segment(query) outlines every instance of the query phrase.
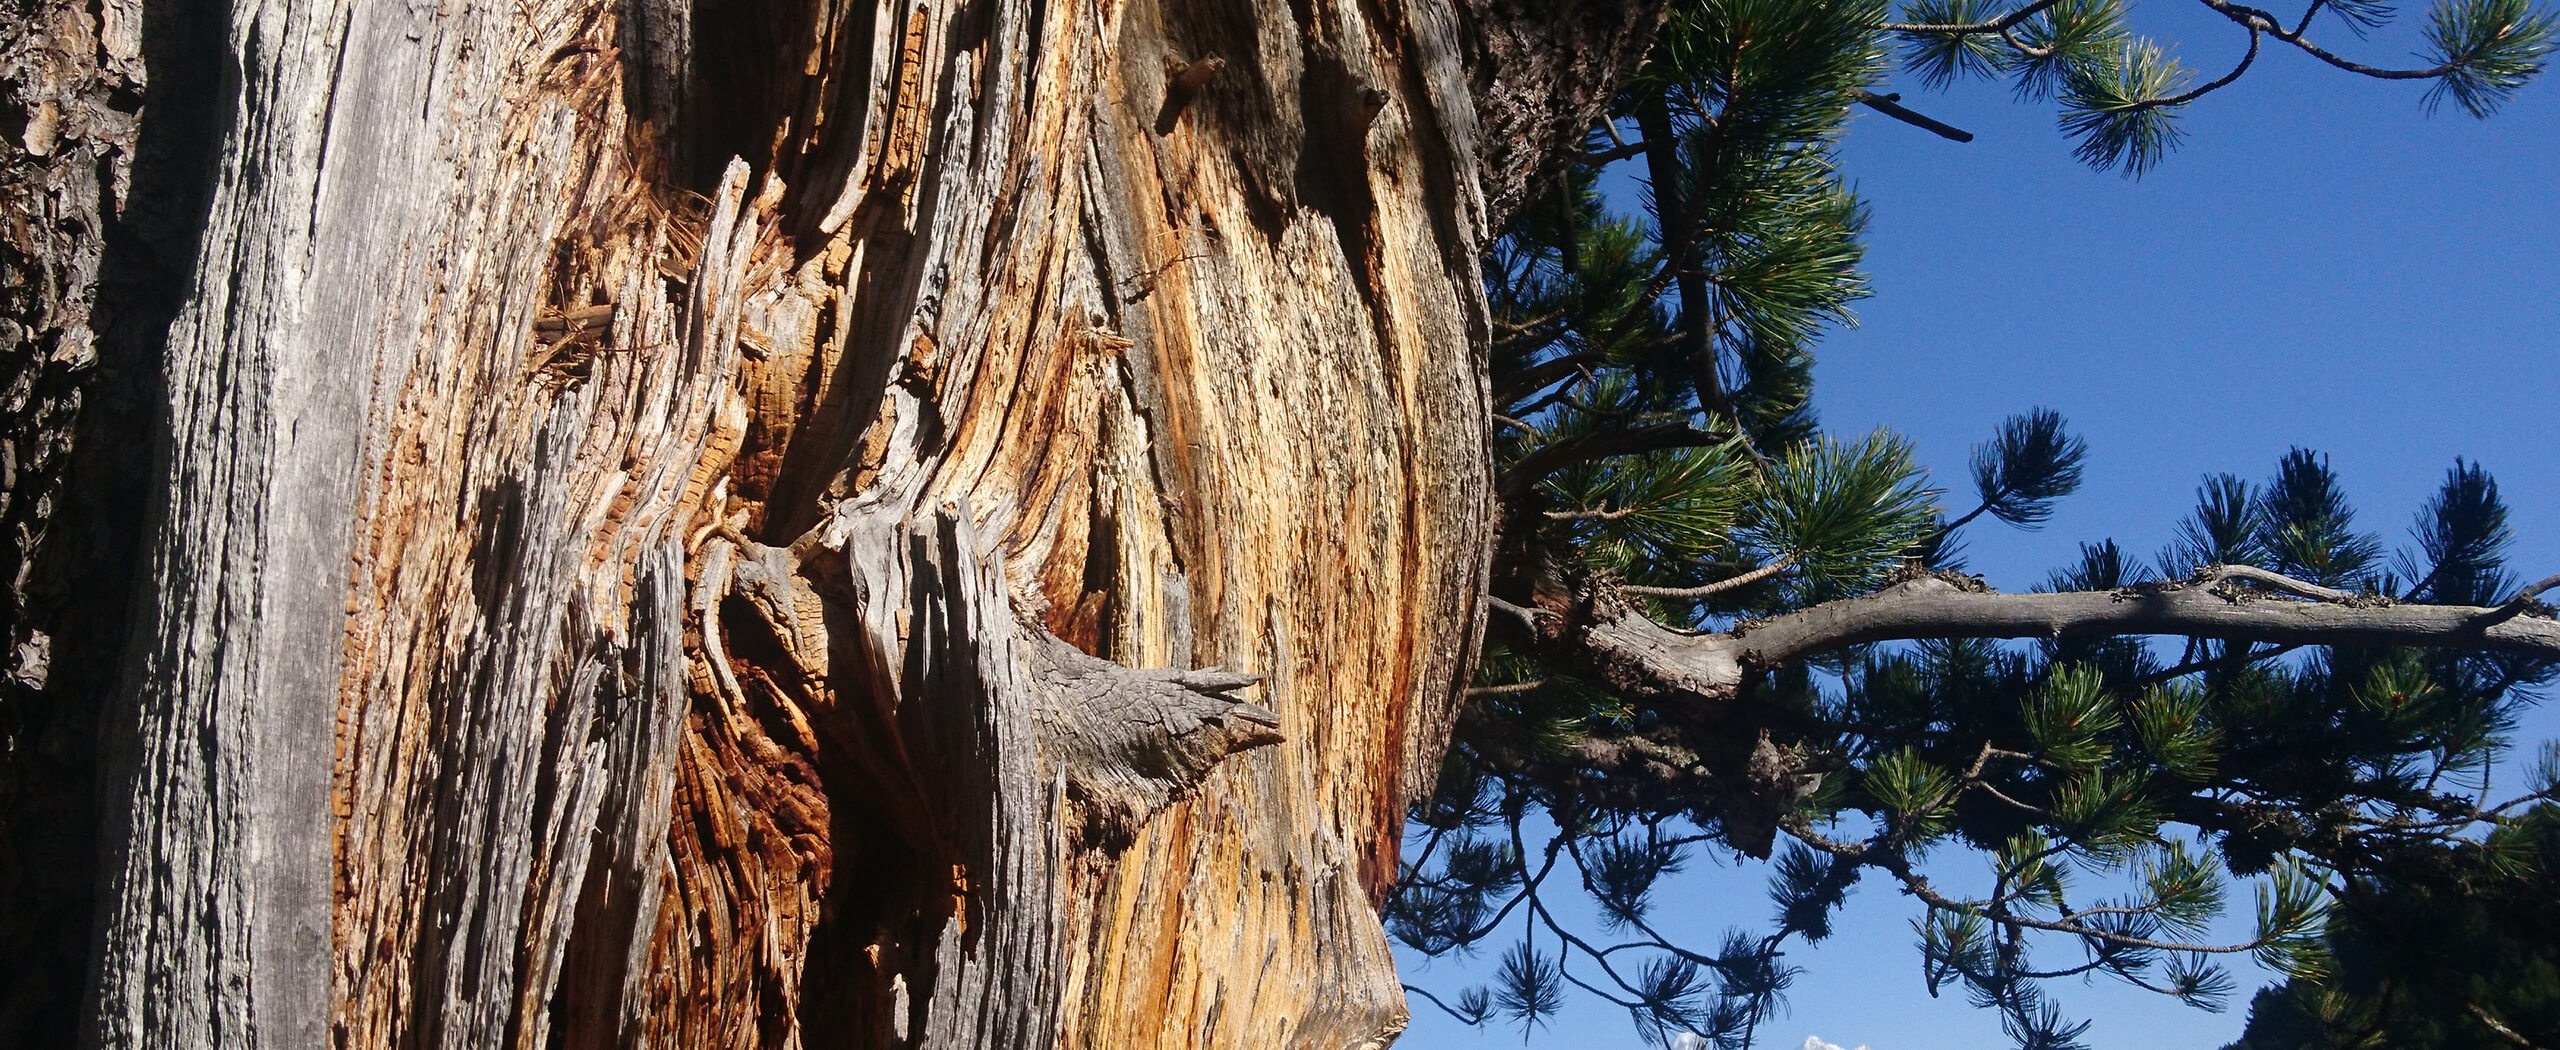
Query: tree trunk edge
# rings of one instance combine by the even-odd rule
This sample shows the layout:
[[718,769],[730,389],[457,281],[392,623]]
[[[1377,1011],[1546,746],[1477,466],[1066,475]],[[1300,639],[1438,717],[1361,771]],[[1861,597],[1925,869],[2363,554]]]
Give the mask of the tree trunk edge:
[[[372,732],[362,729],[363,711],[342,706],[347,691],[363,689],[354,671],[358,648],[378,646],[376,641],[350,642],[349,665],[311,662],[314,652],[337,652],[330,646],[313,646],[312,640],[338,633],[323,626],[335,617],[358,615],[338,590],[367,583],[359,578],[342,579],[329,572],[295,571],[288,559],[318,554],[325,564],[349,559],[325,552],[350,541],[330,514],[343,507],[374,507],[354,538],[360,550],[377,550],[373,555],[355,554],[361,573],[395,571],[397,560],[384,560],[381,534],[369,531],[392,519],[374,489],[381,481],[386,443],[384,424],[356,425],[342,432],[328,429],[363,413],[395,421],[408,411],[400,383],[384,386],[382,376],[399,374],[398,366],[373,375],[373,387],[332,354],[366,343],[374,318],[401,315],[391,293],[369,287],[381,274],[397,272],[404,237],[415,236],[422,220],[395,216],[372,225],[374,237],[346,239],[348,233],[375,222],[327,219],[326,214],[334,207],[343,215],[368,200],[347,178],[367,164],[377,164],[382,187],[422,178],[408,150],[425,140],[401,123],[403,108],[417,102],[415,97],[392,97],[397,85],[413,79],[368,67],[360,50],[356,61],[342,68],[343,53],[324,61],[312,57],[337,52],[336,32],[369,42],[375,61],[459,73],[474,71],[469,37],[453,37],[450,26],[415,11],[406,17],[383,9],[356,11],[348,22],[327,19],[305,12],[301,17],[252,22],[241,32],[182,5],[156,4],[152,16],[158,21],[121,23],[125,30],[135,30],[140,52],[172,54],[183,51],[191,57],[151,66],[154,85],[179,85],[193,90],[163,87],[175,101],[156,102],[154,115],[168,115],[170,122],[146,120],[139,131],[143,162],[134,166],[135,196],[144,213],[126,223],[138,244],[124,265],[135,276],[118,279],[117,248],[108,245],[106,275],[98,280],[102,302],[112,295],[137,306],[102,333],[98,353],[109,365],[99,371],[107,375],[93,390],[112,390],[123,403],[86,406],[80,426],[149,432],[131,425],[135,417],[165,396],[182,411],[173,423],[162,424],[171,440],[158,471],[130,466],[141,455],[130,439],[84,440],[73,449],[75,479],[93,462],[101,465],[85,490],[67,492],[59,523],[96,522],[108,538],[65,557],[69,562],[85,564],[89,582],[132,579],[128,565],[140,565],[143,542],[128,508],[149,498],[148,485],[127,479],[122,487],[101,479],[112,465],[125,465],[125,478],[168,477],[182,481],[202,463],[244,471],[242,477],[270,477],[278,481],[228,485],[233,503],[224,508],[217,489],[166,501],[153,591],[136,613],[144,625],[125,663],[135,697],[163,697],[199,706],[172,710],[161,700],[127,699],[125,713],[111,718],[114,738],[128,745],[107,745],[138,757],[118,764],[130,769],[166,769],[175,758],[182,768],[187,760],[175,753],[152,751],[180,735],[137,732],[127,722],[137,711],[152,711],[155,718],[177,715],[220,726],[232,741],[220,749],[234,756],[259,755],[281,760],[243,766],[207,766],[195,782],[209,787],[208,820],[164,807],[106,806],[121,809],[144,836],[133,842],[111,842],[108,878],[158,884],[153,872],[159,858],[201,855],[214,860],[200,874],[229,886],[204,897],[270,921],[283,914],[301,917],[253,934],[246,941],[202,938],[209,932],[200,928],[182,936],[198,937],[193,971],[206,979],[183,981],[203,994],[206,1008],[182,1023],[162,1023],[187,1012],[188,1007],[172,1001],[145,1001],[152,981],[165,981],[169,974],[153,961],[145,966],[141,955],[163,951],[159,934],[142,933],[154,922],[175,921],[182,930],[188,921],[150,902],[152,894],[109,893],[91,899],[105,907],[143,907],[122,920],[101,916],[102,952],[105,959],[133,959],[107,968],[124,976],[101,974],[106,1002],[96,1019],[102,1024],[124,1018],[124,1028],[96,1039],[107,1045],[182,1043],[199,1035],[215,1040],[302,1042],[304,1037],[335,1025],[340,1039],[371,1046],[376,1035],[402,1042],[471,1042],[497,1037],[541,1043],[551,1025],[562,1025],[557,1031],[564,1036],[620,1043],[647,1037],[647,1015],[670,1008],[668,989],[639,979],[637,961],[673,947],[669,937],[679,935],[663,911],[652,920],[649,901],[662,901],[665,908],[695,908],[701,902],[679,903],[685,896],[658,877],[678,861],[663,852],[653,852],[631,838],[630,816],[656,807],[682,806],[688,767],[666,732],[687,716],[660,704],[669,694],[671,667],[661,643],[677,636],[665,613],[677,592],[668,581],[670,560],[699,550],[686,506],[709,504],[716,521],[738,504],[721,505],[712,476],[697,476],[673,491],[678,500],[670,510],[643,502],[637,510],[614,505],[611,528],[626,524],[624,515],[637,515],[603,564],[622,566],[621,611],[606,616],[604,609],[568,600],[550,615],[566,627],[555,632],[527,620],[523,653],[555,656],[528,657],[564,684],[555,695],[569,703],[554,715],[519,723],[529,745],[521,741],[505,747],[530,746],[524,755],[558,764],[568,753],[562,747],[593,747],[602,768],[618,772],[602,779],[579,766],[511,781],[487,772],[464,775],[433,790],[444,794],[438,812],[456,813],[454,790],[478,799],[487,794],[534,819],[528,826],[535,840],[554,835],[555,842],[528,841],[505,848],[528,851],[531,858],[552,858],[567,866],[551,876],[519,876],[508,866],[531,863],[526,871],[539,872],[548,861],[508,860],[482,874],[455,877],[450,890],[422,894],[431,908],[453,908],[458,901],[483,900],[471,906],[508,911],[505,919],[471,918],[468,927],[496,933],[506,929],[555,930],[509,954],[512,961],[466,962],[462,956],[423,948],[400,948],[396,939],[389,944],[395,954],[427,969],[461,966],[500,979],[467,1002],[458,1000],[438,1005],[437,994],[417,991],[439,981],[423,979],[413,988],[403,976],[404,1009],[419,1012],[392,1029],[356,1024],[340,997],[371,994],[345,982],[369,980],[367,966],[350,960],[349,953],[374,953],[377,928],[369,920],[350,925],[349,894],[378,892],[349,886],[349,866],[370,864],[347,852],[351,848],[376,849],[398,837],[355,836],[343,829],[352,805],[358,813],[376,805],[349,783],[351,735]],[[1344,263],[1371,271],[1363,280],[1374,297],[1382,287],[1392,294],[1405,294],[1394,282],[1417,279],[1412,276],[1381,278],[1379,268],[1445,283],[1447,298],[1423,309],[1439,318],[1439,334],[1457,334],[1449,344],[1469,349],[1450,360],[1475,362],[1472,382],[1461,380],[1452,389],[1462,391],[1453,403],[1482,402],[1481,354],[1485,337],[1479,294],[1473,287],[1473,240],[1515,204],[1516,190],[1497,187],[1479,197],[1475,185],[1489,151],[1515,135],[1553,137],[1556,128],[1605,103],[1606,90],[1597,90],[1598,100],[1538,91],[1536,83],[1512,70],[1502,76],[1461,76],[1465,57],[1490,53],[1484,48],[1459,47],[1459,60],[1425,76],[1419,63],[1407,67],[1409,72],[1376,88],[1391,97],[1402,94],[1418,119],[1377,134],[1440,136],[1444,153],[1422,166],[1440,183],[1416,199],[1437,200],[1420,227],[1437,231],[1422,240],[1428,246],[1411,261],[1392,257],[1393,245],[1381,249],[1376,232],[1360,233],[1364,220],[1332,218],[1344,241]],[[1413,792],[1427,789],[1433,757],[1444,739],[1456,693],[1469,669],[1480,613],[1474,594],[1481,592],[1483,554],[1474,572],[1456,572],[1428,601],[1446,607],[1459,627],[1446,632],[1462,640],[1431,659],[1440,670],[1421,676],[1433,681],[1421,683],[1401,703],[1403,713],[1394,719],[1385,749],[1362,762],[1391,784],[1361,806],[1365,845],[1354,850],[1359,860],[1346,872],[1350,879],[1320,892],[1340,899],[1338,921],[1352,923],[1336,933],[1368,940],[1383,959],[1373,916],[1377,896],[1392,877],[1403,803]],[[683,118],[698,96],[681,72],[688,63],[667,60],[695,44],[697,33],[682,13],[662,2],[599,7],[620,16],[595,23],[577,18],[556,19],[552,30],[533,38],[545,44],[526,53],[542,58],[544,74],[571,78],[546,82],[553,91],[586,91],[576,79],[594,66],[584,55],[603,55],[597,41],[619,41],[623,54],[623,69],[638,83],[621,101],[598,103],[609,113],[624,103],[664,128]],[[585,350],[573,343],[538,347],[536,382],[558,386],[545,388],[560,406],[591,400],[599,384],[617,390],[633,389],[620,352],[641,358],[649,346],[673,338],[669,325],[683,315],[660,313],[628,288],[593,287],[599,297],[610,292],[617,303],[598,338],[606,345],[598,350]],[[1171,331],[1198,324],[1196,317],[1168,326],[1165,322],[1198,308],[1207,285],[1166,273],[1179,251],[1141,243],[1123,249],[1129,262],[1103,270],[1113,303],[1108,313],[1120,315],[1123,329],[1142,339],[1149,328],[1168,329],[1168,339],[1194,346],[1202,331]],[[220,180],[218,129],[233,124],[231,101],[241,91],[274,93],[248,109],[252,122],[294,112],[283,100],[308,94],[291,77],[320,78],[328,104],[316,124],[305,123],[258,146],[270,158],[281,158],[271,170],[290,176],[247,189]],[[1206,544],[1195,531],[1182,541],[1183,529],[1168,529],[1163,542],[1194,544],[1193,554],[1177,563],[1193,569],[1200,587],[1168,589],[1155,608],[1185,621],[1161,637],[1123,642],[1149,652],[1182,641],[1181,652],[1153,666],[1194,667],[1207,647],[1224,645],[1240,655],[1267,652],[1272,639],[1288,636],[1263,629],[1258,639],[1249,628],[1245,637],[1214,641],[1212,631],[1196,631],[1197,642],[1183,641],[1195,635],[1194,617],[1213,618],[1220,582],[1208,574]],[[253,239],[290,228],[268,224],[311,215],[316,230],[305,231],[314,244],[365,245],[352,253],[323,252],[333,265],[304,274],[268,268],[277,285],[288,290],[261,301],[253,275],[242,317],[267,316],[277,322],[251,332],[238,318],[220,322],[202,305],[238,293],[239,285],[219,287],[243,261],[253,270],[278,258],[314,254],[289,247],[238,254],[221,247],[245,233]],[[1516,17],[1533,24],[1535,14],[1497,6],[1457,10],[1454,22],[1449,9],[1427,3],[1384,26],[1371,26],[1398,42],[1387,48],[1430,48],[1433,40],[1465,40],[1468,31]],[[710,446],[702,451],[715,475],[727,466],[723,456],[753,456],[755,439],[740,431],[759,425],[760,413],[770,411],[752,390],[740,391],[748,403],[742,415],[722,395],[708,395],[707,420]],[[717,369],[730,368],[717,362],[743,344],[751,356],[773,352],[771,347],[757,348],[781,329],[770,314],[747,316],[737,327],[686,338],[711,340],[666,347],[667,352]],[[879,123],[862,125],[859,138],[892,144],[907,129],[951,143],[953,136],[973,133],[955,108],[903,115],[894,107],[863,107],[884,114]],[[55,653],[56,683],[76,681],[117,665],[125,632],[120,627],[82,632],[80,642]],[[460,494],[465,514],[503,525],[541,517],[539,488],[509,490],[504,484]],[[1158,133],[1148,165],[1211,171],[1198,167],[1205,155],[1178,140],[1197,138],[1201,110],[1178,111],[1172,131]],[[925,22],[922,34],[902,33],[919,22],[903,16],[912,5],[884,2],[870,25],[874,41],[941,48],[944,29]],[[98,586],[52,613],[54,624],[113,623],[119,619],[124,585]],[[389,342],[395,361],[425,362],[438,349],[434,315],[395,322]],[[207,428],[186,415],[200,394],[213,390],[200,377],[214,373],[188,370],[245,368],[248,381],[227,400],[201,401],[225,423]],[[616,1016],[580,1019],[559,1011],[555,989],[580,988],[600,992],[615,986]],[[1514,107],[1514,113],[1562,105],[1565,116],[1477,120],[1487,95],[1536,100],[1538,107]],[[1341,1033],[1360,1029],[1380,1040],[1402,1026],[1401,997],[1394,994],[1391,973],[1381,1003],[1392,1002],[1386,1017],[1351,1022]],[[553,834],[592,814],[618,829],[594,848]],[[486,320],[472,321],[474,338],[490,338],[494,351],[490,359],[466,366],[486,369],[522,345],[523,335],[495,332]],[[591,711],[592,718],[627,709],[635,721],[613,721],[608,732],[592,739],[581,738],[564,719]],[[1137,389],[1139,401],[1152,401],[1144,389],[1174,387],[1162,365],[1127,369],[1124,384]],[[1270,769],[1246,775],[1229,769],[1233,760],[1206,767],[1213,785],[1277,784]],[[890,387],[914,380],[919,358],[912,351],[861,365],[905,378],[889,378]],[[1167,793],[1164,799],[1186,814],[1231,805],[1238,796],[1208,801],[1189,786]],[[473,554],[491,563],[532,567],[550,563],[509,553],[507,545],[527,543],[523,535],[501,536],[486,555]],[[284,877],[313,867],[311,859],[336,849],[334,886]],[[549,423],[528,423],[556,447],[575,447],[574,430],[556,410]],[[1200,413],[1200,407],[1182,408],[1183,398],[1201,398],[1199,391],[1174,393],[1152,403],[1159,426],[1171,417],[1167,413]],[[309,758],[330,751],[315,746],[311,733],[333,725],[339,736],[337,765],[315,764]],[[504,321],[521,326],[532,311],[521,298],[490,300]],[[265,432],[247,444],[227,444],[231,439],[223,427],[260,418],[278,421],[251,427]],[[180,379],[169,381],[161,373],[163,367],[157,359],[163,341],[200,348],[170,359]],[[1459,461],[1483,459],[1485,446],[1480,432],[1458,441],[1453,454]],[[197,312],[180,319],[175,333],[168,326],[179,310],[177,288],[198,288]],[[670,219],[653,219],[676,242],[678,248],[700,256],[709,246],[682,249],[686,222],[680,216]],[[59,770],[41,766],[0,766],[0,777],[58,778]],[[1376,325],[1380,339],[1413,340],[1416,331],[1399,330],[1394,308]],[[759,230],[776,231],[774,205],[761,196],[744,211],[756,213]],[[471,703],[444,709],[454,717],[522,717]],[[1184,483],[1166,480],[1184,472],[1179,467],[1168,468],[1162,454],[1155,456],[1149,472],[1172,492]],[[582,915],[630,915],[624,935],[576,918]],[[311,315],[278,312],[280,303],[325,304],[333,312],[314,321]],[[428,80],[449,93],[430,98],[468,98],[472,82],[465,76],[456,78],[461,87],[444,86],[443,72]],[[94,757],[95,743],[74,742],[66,768],[77,770]],[[206,39],[232,38],[237,46],[227,73],[222,69],[222,49],[202,47]],[[189,200],[211,210],[214,248],[202,248],[195,232],[209,225]],[[859,426],[832,438],[837,448],[865,456],[855,440],[864,434]],[[879,77],[896,78],[896,63],[870,62],[874,90],[889,88]],[[1455,508],[1451,521],[1486,521],[1489,505]],[[165,785],[158,780],[135,782],[139,799],[165,796]],[[1610,9],[1619,14],[1635,13],[1624,20],[1626,25],[1649,26],[1643,5]],[[0,701],[13,714],[41,712],[16,694]],[[338,836],[309,833],[314,817],[340,822]],[[249,975],[245,992],[221,986],[211,975]],[[1377,181],[1385,171],[1389,185],[1395,164],[1371,156],[1376,167],[1361,178]],[[881,402],[903,404],[907,426],[928,406],[894,397]],[[1213,82],[1204,97],[1206,110],[1215,113],[1221,104],[1218,100],[1228,88]],[[580,202],[582,190],[571,189],[562,208],[606,207],[610,202]],[[1368,223],[1378,222],[1381,207],[1395,203],[1371,190]],[[832,194],[831,184],[825,177],[804,180],[810,188],[791,192]],[[0,820],[18,820],[22,802],[0,801]],[[82,669],[66,668],[65,653],[84,652],[93,657]],[[1180,1024],[1153,1027],[1153,1035],[1177,1040],[1185,1030]],[[1138,95],[1153,81],[1153,71],[1136,62]],[[1391,137],[1371,139],[1392,151],[1419,148]],[[664,147],[659,163],[682,164],[684,150]],[[505,749],[468,759],[469,751],[450,754],[447,760],[492,761]],[[859,30],[867,26],[861,17],[838,17],[837,28]],[[491,600],[485,594],[461,607],[485,615]],[[196,889],[161,890],[160,900],[197,896]],[[452,970],[441,979],[448,988],[461,988],[464,970]],[[133,6],[110,1],[109,19],[133,13]],[[495,384],[501,400],[535,400]],[[237,663],[237,646],[269,654]],[[1363,15],[1327,15],[1341,19],[1340,26],[1361,26]],[[1150,441],[1160,454],[1173,435],[1158,432]],[[403,358],[406,338],[416,338],[419,357]],[[889,182],[893,193],[913,193],[922,171],[902,188]],[[234,558],[234,570],[210,573],[201,570]],[[1127,879],[1117,891],[1099,882],[1091,892],[1123,893],[1131,888]],[[1079,1038],[1098,1040],[1119,1029],[1092,1029]],[[1278,1017],[1281,1030],[1319,1031]],[[192,135],[175,118],[190,113],[197,117]],[[938,351],[926,344],[921,364],[929,370]],[[195,593],[206,600],[170,602],[164,596]],[[507,879],[534,878],[535,885],[506,889]],[[154,162],[155,136],[163,141],[167,160]],[[769,269],[738,279],[759,282],[774,279]],[[335,948],[317,949],[308,940],[316,932]],[[315,995],[308,990],[318,973],[328,991]],[[19,629],[32,619],[13,622],[11,641],[25,640]],[[1066,973],[1070,984],[1093,976],[1097,971]],[[382,119],[366,119],[364,106],[381,106]],[[175,845],[178,840],[210,844],[210,851]],[[564,11],[585,10],[578,4],[537,5]],[[1164,853],[1142,863],[1180,864]],[[620,956],[623,980],[615,981],[611,961]],[[58,1021],[43,1021],[35,1030],[58,1031]],[[1087,981],[1087,996],[1102,995],[1101,985]],[[297,168],[291,157],[310,157],[308,170]],[[575,498],[560,495],[557,507],[577,506]],[[1282,736],[1295,716],[1281,711]],[[12,1030],[9,1017],[0,1013],[0,1033]],[[1270,743],[1247,731],[1240,742]],[[1163,229],[1161,220],[1139,223],[1141,229]],[[930,283],[917,272],[913,287],[922,290]],[[542,315],[533,317],[533,331],[544,333]],[[511,103],[539,108],[539,100],[518,99]],[[324,144],[331,174],[317,159]],[[699,695],[698,663],[689,688]],[[818,215],[815,205],[803,205],[799,215]],[[601,25],[601,36],[580,28],[582,24]],[[833,363],[813,361],[812,368],[831,371]],[[455,39],[465,40],[459,57],[451,50]],[[744,453],[722,441],[746,441]],[[315,1001],[339,999],[340,1005],[317,1007]],[[605,251],[605,245],[587,244],[577,250]],[[236,918],[230,928],[258,929]],[[987,52],[944,51],[965,58]],[[1592,64],[1584,63],[1575,75],[1589,76]],[[1174,310],[1165,304],[1181,299],[1190,304]],[[788,460],[782,465],[786,482],[794,469]],[[539,123],[519,132],[539,136]],[[655,802],[662,782],[668,801]],[[374,102],[364,102],[368,90],[379,90]],[[104,692],[102,686],[88,686],[90,697]],[[162,758],[144,762],[138,756],[159,753]],[[129,832],[110,833],[111,840],[129,838]],[[218,185],[226,187],[218,201],[211,191]],[[223,546],[246,536],[246,546]],[[1132,128],[1127,137],[1134,141],[1144,134]],[[526,480],[555,476],[528,472]],[[533,983],[509,991],[499,985]],[[1166,141],[1176,141],[1171,153],[1162,152]],[[242,70],[258,81],[241,83]],[[81,809],[98,801],[67,803]],[[609,683],[629,679],[637,688]],[[356,498],[358,485],[372,495]],[[1365,914],[1366,931],[1354,927]],[[299,801],[277,805],[288,794]],[[519,766],[528,770],[541,769],[540,763]],[[743,253],[758,245],[735,245]],[[492,898],[471,895],[502,891]],[[113,521],[115,514],[125,514],[123,524]],[[1216,792],[1232,792],[1234,787],[1215,787]],[[17,611],[27,607],[19,593]],[[1192,794],[1194,802],[1173,801]],[[126,91],[139,77],[127,78]],[[1161,803],[1145,801],[1140,810]],[[197,617],[181,621],[159,617]],[[716,623],[697,627],[720,630]],[[285,939],[277,939],[276,931],[284,931]]]

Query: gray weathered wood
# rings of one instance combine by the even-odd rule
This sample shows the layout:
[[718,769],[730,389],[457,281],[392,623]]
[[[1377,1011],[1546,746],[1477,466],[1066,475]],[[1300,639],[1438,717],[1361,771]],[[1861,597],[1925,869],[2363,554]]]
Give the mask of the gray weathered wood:
[[[2560,658],[2560,625],[2545,608],[2523,599],[2497,608],[2407,604],[2313,587],[2260,570],[2214,566],[2190,580],[2088,592],[1999,594],[1972,582],[1927,574],[1864,596],[1833,601],[1724,632],[1681,631],[1662,626],[1627,608],[1608,608],[1578,626],[1572,613],[1532,613],[1538,631],[1572,651],[1599,676],[1641,694],[1720,701],[1733,699],[1747,674],[1854,645],[1921,638],[2040,638],[2178,635],[2303,645],[2443,646]],[[2227,584],[2225,580],[2275,581],[2282,592],[2330,596],[2325,600],[2293,600]]]

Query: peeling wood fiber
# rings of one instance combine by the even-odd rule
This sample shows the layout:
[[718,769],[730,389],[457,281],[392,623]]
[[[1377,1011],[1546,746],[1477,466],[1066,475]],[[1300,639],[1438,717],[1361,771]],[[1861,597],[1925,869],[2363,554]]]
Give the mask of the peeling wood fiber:
[[1479,245],[1516,190],[1484,193],[1485,109],[1565,73],[1469,69],[1518,11],[1427,3],[525,0],[505,5],[239,2],[223,26],[219,148],[152,393],[161,445],[112,745],[90,1037],[105,1046],[1378,1046],[1403,1027],[1405,1008],[1378,920],[1407,801],[1435,765],[1479,629],[1491,514]]

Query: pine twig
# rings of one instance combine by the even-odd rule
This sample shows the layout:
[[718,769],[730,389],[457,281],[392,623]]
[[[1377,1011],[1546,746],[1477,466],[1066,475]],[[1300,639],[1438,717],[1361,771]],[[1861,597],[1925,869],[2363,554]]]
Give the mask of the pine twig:
[[1943,138],[1962,143],[1971,142],[1974,137],[1972,133],[1911,110],[1899,104],[1900,94],[1879,94],[1861,89],[1854,94],[1858,102],[1890,118],[1931,132]]
[[1779,558],[1759,567],[1736,576],[1694,587],[1673,588],[1627,585],[1620,588],[1625,593],[1647,597],[1683,599],[1703,598],[1744,587],[1778,575],[1794,564],[1798,558],[1798,552],[1790,551]]

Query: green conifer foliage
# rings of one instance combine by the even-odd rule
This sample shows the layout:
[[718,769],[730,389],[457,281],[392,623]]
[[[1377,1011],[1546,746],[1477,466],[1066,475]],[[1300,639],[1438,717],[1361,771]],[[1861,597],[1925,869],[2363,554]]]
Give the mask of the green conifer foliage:
[[[1619,1004],[1648,1043],[1688,1033],[1746,1047],[1794,980],[1781,948],[1830,936],[1832,913],[1865,875],[1879,875],[1920,903],[1912,926],[1928,983],[1996,1011],[2020,1046],[2073,1047],[2087,1027],[2047,985],[2100,973],[2212,1009],[2238,990],[2223,962],[2246,954],[2296,979],[2257,1008],[2268,1023],[2480,1005],[2533,1020],[2552,998],[2458,999],[2372,961],[2414,908],[2447,914],[2448,951],[2497,940],[2501,924],[2469,911],[2527,897],[2553,785],[2497,796],[2487,774],[2531,689],[2554,676],[2538,655],[2185,638],[2182,646],[2074,632],[2021,644],[1926,636],[1747,666],[1740,695],[1710,706],[1661,702],[1662,690],[1556,644],[1557,606],[1632,608],[1657,624],[1748,637],[1754,624],[1912,580],[1980,590],[1960,573],[1958,532],[1982,518],[2035,529],[2079,486],[2089,449],[2048,409],[2016,415],[1975,450],[1970,497],[1950,505],[1895,433],[1826,434],[1810,401],[1813,354],[1824,332],[1853,323],[1865,211],[1836,169],[1839,129],[1859,104],[1959,137],[1873,90],[1893,51],[1925,86],[2005,76],[2021,99],[2057,105],[2061,127],[2091,166],[2139,175],[2176,145],[2180,110],[2243,73],[2262,44],[2290,46],[2366,76],[2432,79],[2438,94],[2484,115],[2542,68],[2553,20],[2515,0],[2447,0],[2435,14],[2430,68],[2377,70],[2325,51],[2315,25],[2359,35],[2394,14],[2376,0],[2315,0],[2296,18],[2205,0],[2250,37],[2249,60],[2203,86],[2132,27],[2119,0],[1914,0],[1681,0],[1612,115],[1487,255],[1502,536],[1487,645],[1434,794],[1415,805],[1404,873],[1384,909],[1391,934],[1430,955],[1506,943],[1487,986],[1416,995],[1469,1023],[1538,1026],[1575,993]],[[2395,557],[2358,519],[2326,457],[2295,449],[2262,480],[2208,477],[2173,543],[2148,561],[2101,540],[2047,582],[2057,592],[2114,592],[2126,601],[2202,587],[2236,605],[2304,598],[2337,606],[2474,605],[2495,616],[2548,615],[2505,569],[2506,511],[2486,470],[2458,461]],[[1656,887],[1706,850],[1774,859],[1766,920],[1712,945],[1682,944],[1658,931]],[[1639,214],[1615,215],[1597,187],[1613,163],[1645,186]],[[1589,898],[1597,922],[1570,922],[1549,905],[1573,893]],[[2214,923],[2232,911],[2255,919],[2246,937],[2216,940]],[[2548,954],[2507,944],[2494,958],[2548,966]]]
[[2262,990],[2251,1004],[2247,1030],[2228,1050],[2341,1050],[2370,1047],[2398,1050],[2454,1050],[2506,1046],[2547,1046],[2560,1030],[2560,866],[2560,808],[2545,804],[2527,812],[2474,846],[2441,858],[2456,870],[2412,878],[2384,875],[2355,881],[2344,889],[2329,916],[2325,947],[2337,970],[2330,981],[2295,980]]

